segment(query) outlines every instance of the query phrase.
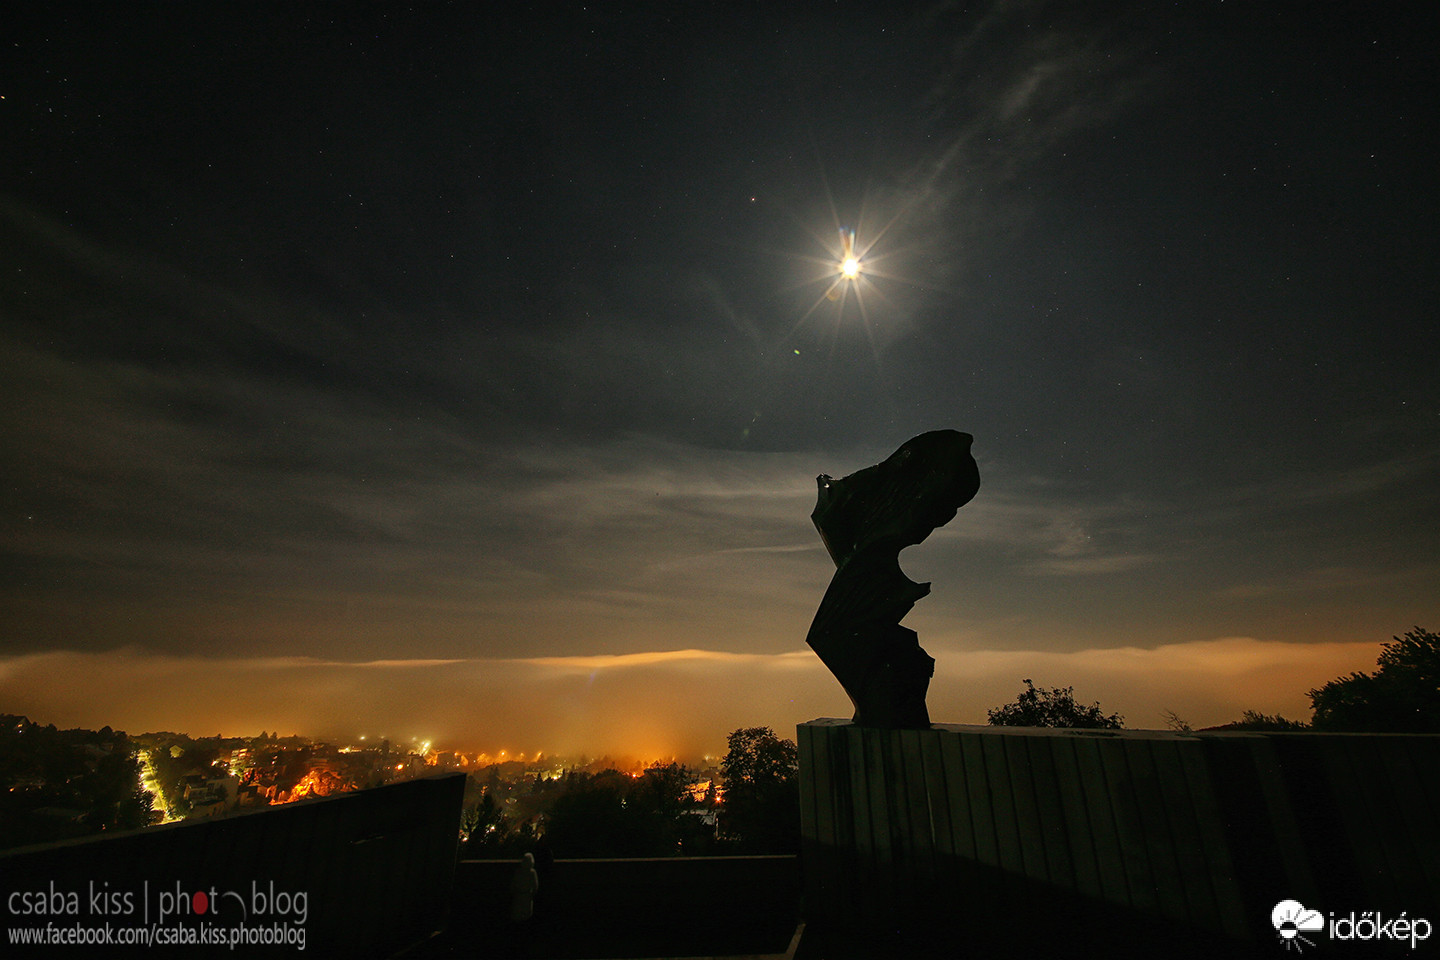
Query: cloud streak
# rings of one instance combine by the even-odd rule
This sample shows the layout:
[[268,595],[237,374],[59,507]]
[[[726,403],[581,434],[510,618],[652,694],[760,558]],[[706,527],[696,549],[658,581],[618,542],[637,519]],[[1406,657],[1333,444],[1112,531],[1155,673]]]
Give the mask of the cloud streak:
[[[181,651],[200,645],[276,653],[295,650],[322,658],[389,657],[398,641],[423,656],[617,654],[679,642],[754,654],[789,649],[804,634],[832,571],[810,522],[816,472],[849,473],[888,455],[886,446],[766,452],[711,448],[640,434],[561,444],[499,441],[443,416],[402,423],[389,411],[297,385],[266,383],[235,372],[204,378],[96,359],[78,363],[19,346],[10,356],[21,376],[54,381],[58,402],[32,415],[13,407],[4,422],[7,435],[34,456],[8,464],[18,486],[30,492],[26,519],[12,530],[7,604],[11,649],[97,649],[128,644]],[[910,623],[994,631],[990,643],[1026,648],[1041,642],[1110,646],[1195,638],[1246,622],[1267,625],[1263,613],[1306,584],[1393,604],[1401,622],[1424,622],[1418,591],[1432,560],[1377,542],[1367,563],[1325,561],[1323,550],[1261,569],[1284,539],[1245,553],[1266,530],[1289,531],[1302,511],[1322,506],[1337,535],[1394,506],[1437,468],[1428,453],[1334,470],[1306,484],[1272,478],[1238,489],[1111,488],[1054,478],[995,460],[995,438],[977,439],[984,486],[956,520],[901,558],[909,575],[937,586]],[[1212,609],[1166,608],[1167,583],[1182,571],[1223,603]],[[1070,604],[1077,578],[1110,625],[1089,630]],[[163,411],[182,400],[186,408],[215,411],[198,418]],[[1314,540],[1327,529],[1311,524],[1296,534]],[[1314,639],[1341,639],[1344,623]],[[46,484],[48,476],[67,476],[75,486]]]

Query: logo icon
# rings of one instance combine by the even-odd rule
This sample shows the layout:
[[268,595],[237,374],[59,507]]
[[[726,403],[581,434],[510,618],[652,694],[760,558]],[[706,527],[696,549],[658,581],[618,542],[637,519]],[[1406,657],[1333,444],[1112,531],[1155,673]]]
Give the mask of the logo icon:
[[1319,911],[1311,910],[1294,900],[1282,900],[1272,909],[1271,920],[1280,941],[1288,951],[1292,947],[1298,952],[1304,952],[1302,944],[1314,947],[1314,942],[1302,935],[1302,931],[1312,932],[1324,929],[1324,919]]

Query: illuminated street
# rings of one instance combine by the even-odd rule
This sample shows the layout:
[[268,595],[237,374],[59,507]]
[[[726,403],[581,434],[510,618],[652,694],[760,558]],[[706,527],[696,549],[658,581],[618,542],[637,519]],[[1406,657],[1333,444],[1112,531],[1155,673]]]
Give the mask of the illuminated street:
[[140,785],[142,789],[150,793],[154,798],[153,803],[154,808],[161,810],[164,815],[162,823],[168,823],[180,819],[173,815],[167,803],[165,795],[158,782],[155,769],[151,762],[149,750],[140,750],[137,755],[141,762],[140,775]]

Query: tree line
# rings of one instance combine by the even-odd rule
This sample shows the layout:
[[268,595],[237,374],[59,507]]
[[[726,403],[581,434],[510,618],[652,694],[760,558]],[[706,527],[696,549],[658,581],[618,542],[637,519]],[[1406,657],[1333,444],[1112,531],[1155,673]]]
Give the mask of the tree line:
[[657,857],[799,852],[798,758],[795,742],[780,738],[768,727],[740,728],[729,734],[727,753],[720,766],[721,782],[696,793],[694,772],[681,763],[655,764],[636,775],[608,768],[595,773],[573,770],[552,781],[537,777],[509,790],[495,777],[473,790],[461,817],[461,858],[508,858],[535,851],[543,858]]
[[[1310,721],[1295,720],[1246,709],[1239,720],[1224,725],[1224,729],[1280,731],[1440,733],[1440,634],[1418,626],[1382,646],[1375,672],[1356,671],[1308,691],[1312,712]],[[988,711],[988,723],[999,726],[1033,726],[1119,729],[1124,719],[1117,713],[1106,714],[1097,703],[1085,705],[1075,700],[1073,687],[1038,688],[1027,678],[1026,687],[1013,702]],[[1190,725],[1171,712],[1168,723],[1175,729],[1190,733]]]

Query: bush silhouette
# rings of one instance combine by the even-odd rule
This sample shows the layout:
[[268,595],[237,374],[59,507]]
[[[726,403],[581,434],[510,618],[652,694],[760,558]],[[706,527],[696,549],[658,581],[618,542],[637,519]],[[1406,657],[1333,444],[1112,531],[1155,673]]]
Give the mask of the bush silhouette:
[[1105,714],[1097,702],[1088,706],[1078,704],[1073,695],[1073,687],[1048,689],[1035,687],[1031,679],[1025,679],[1026,689],[1020,693],[1015,702],[987,711],[989,725],[1012,726],[1121,729],[1124,717],[1118,714]]
[[1314,712],[1313,728],[1322,731],[1440,733],[1440,635],[1417,626],[1402,637],[1395,637],[1383,647],[1374,673],[1355,672],[1346,677],[1338,678],[1308,692]]

